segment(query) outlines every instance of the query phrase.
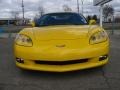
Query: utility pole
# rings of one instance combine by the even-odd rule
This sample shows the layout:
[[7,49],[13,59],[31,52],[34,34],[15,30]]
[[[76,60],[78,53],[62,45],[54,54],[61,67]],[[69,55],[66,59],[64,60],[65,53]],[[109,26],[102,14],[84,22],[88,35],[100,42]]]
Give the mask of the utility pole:
[[80,12],[79,8],[80,10],[79,5],[79,0],[77,0],[77,8],[78,14],[80,14],[79,10]]
[[[80,9],[79,4],[79,0],[77,0],[77,6],[78,14],[80,14]],[[84,11],[83,12],[83,8],[84,0],[81,0],[82,8],[82,13],[81,11],[82,15]]]
[[25,19],[24,14],[24,1],[22,0],[22,8],[23,18],[22,23],[24,24]]
[[[80,9],[79,4],[80,6],[79,1],[80,0],[77,0],[77,11],[79,15],[80,13]],[[83,12],[84,7],[83,9],[84,0],[81,0],[82,6],[82,12],[81,12],[83,15],[84,11]],[[67,1],[68,0],[66,0],[66,1]]]
[[103,5],[101,5],[100,10],[100,26],[103,27]]
[[81,0],[82,6],[82,15],[84,13],[83,9],[85,8],[83,8],[84,0]]

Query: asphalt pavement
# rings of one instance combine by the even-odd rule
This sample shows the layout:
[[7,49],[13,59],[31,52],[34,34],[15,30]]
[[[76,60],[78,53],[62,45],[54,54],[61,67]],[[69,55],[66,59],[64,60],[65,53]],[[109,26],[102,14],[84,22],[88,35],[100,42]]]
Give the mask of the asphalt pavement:
[[13,50],[13,45],[14,39],[12,38],[0,38],[0,90],[120,90],[120,35],[112,35],[110,39],[111,44],[110,47],[110,59],[109,63],[105,66],[92,69],[82,70],[73,72],[61,73],[54,73],[46,72],[32,71],[22,70],[16,67],[15,64],[15,60]]

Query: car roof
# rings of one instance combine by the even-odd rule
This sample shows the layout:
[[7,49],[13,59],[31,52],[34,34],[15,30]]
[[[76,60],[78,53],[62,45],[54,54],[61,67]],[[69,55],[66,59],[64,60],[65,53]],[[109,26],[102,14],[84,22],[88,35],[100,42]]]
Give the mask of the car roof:
[[48,13],[44,15],[49,15],[60,14],[77,14],[79,13],[71,12],[57,12],[53,13]]

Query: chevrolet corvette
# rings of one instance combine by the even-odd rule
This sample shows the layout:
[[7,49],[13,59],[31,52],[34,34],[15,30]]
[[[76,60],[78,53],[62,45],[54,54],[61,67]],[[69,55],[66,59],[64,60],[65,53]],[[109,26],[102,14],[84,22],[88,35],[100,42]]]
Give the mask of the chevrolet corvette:
[[61,13],[63,12],[59,13],[51,13],[43,15],[43,16],[36,20],[36,26],[34,27],[29,28],[25,28],[19,32],[15,39],[14,46],[15,59],[16,65],[20,68],[30,70],[46,71],[53,72],[63,72],[79,70],[97,67],[102,66],[108,63],[109,55],[109,40],[108,36],[106,32],[103,28],[99,26],[94,24],[94,20],[90,20],[90,22],[87,21],[83,15],[75,13],[69,12]]

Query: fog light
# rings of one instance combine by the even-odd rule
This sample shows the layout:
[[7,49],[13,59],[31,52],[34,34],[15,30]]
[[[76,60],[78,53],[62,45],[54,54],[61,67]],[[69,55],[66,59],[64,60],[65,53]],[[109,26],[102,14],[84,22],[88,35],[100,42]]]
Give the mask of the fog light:
[[100,56],[99,59],[99,61],[102,61],[107,59],[108,57],[108,55],[103,55],[105,56]]
[[16,58],[16,61],[20,63],[24,63],[24,60],[20,58]]

